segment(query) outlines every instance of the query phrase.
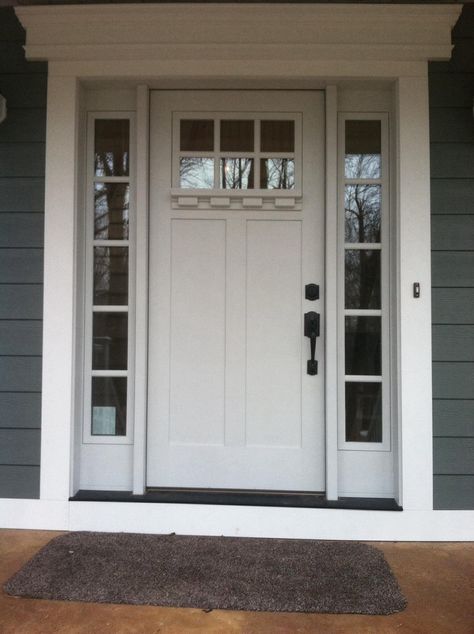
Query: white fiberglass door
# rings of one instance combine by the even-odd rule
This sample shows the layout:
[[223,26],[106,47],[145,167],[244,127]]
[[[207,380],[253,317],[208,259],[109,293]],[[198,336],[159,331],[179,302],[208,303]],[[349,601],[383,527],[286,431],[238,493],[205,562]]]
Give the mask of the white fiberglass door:
[[[324,96],[322,92],[284,91],[153,91],[151,96],[150,153],[149,352],[147,486],[166,487],[323,491],[325,487],[324,420],[324,337],[316,339],[317,375],[307,374],[311,340],[304,335],[304,313],[311,311],[321,314],[320,332],[324,333],[324,235],[323,212],[324,190]],[[320,284],[320,300],[305,300],[306,284]]]

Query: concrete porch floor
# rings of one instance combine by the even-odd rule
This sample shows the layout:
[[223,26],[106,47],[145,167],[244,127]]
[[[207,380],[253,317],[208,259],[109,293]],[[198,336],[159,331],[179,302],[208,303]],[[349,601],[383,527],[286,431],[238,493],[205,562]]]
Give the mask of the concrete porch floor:
[[[405,612],[389,616],[376,616],[235,612],[216,610],[206,614],[201,610],[103,604],[93,604],[12,598],[0,591],[0,634],[97,633],[167,633],[245,634],[322,633],[367,633],[382,634],[394,632],[415,633],[474,634],[474,543],[374,543],[383,550],[409,602]],[[47,542],[60,533],[49,531],[0,530],[0,586]]]

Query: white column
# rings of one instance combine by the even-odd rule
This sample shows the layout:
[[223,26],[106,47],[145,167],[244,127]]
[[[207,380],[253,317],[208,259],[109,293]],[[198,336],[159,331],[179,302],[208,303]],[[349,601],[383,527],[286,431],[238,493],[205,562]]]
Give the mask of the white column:
[[71,456],[71,442],[73,395],[75,244],[76,148],[77,102],[78,93],[76,77],[55,77],[51,67],[48,82],[46,155],[45,226],[44,261],[44,287],[42,393],[41,471],[40,484],[40,498],[47,500],[67,500],[69,495]]
[[[433,481],[432,444],[432,361],[431,336],[430,182],[428,79],[426,75],[421,77],[400,77],[397,86],[398,135],[397,139],[399,210],[398,235],[398,252],[399,373],[400,398],[399,403],[401,502],[405,510],[432,509]],[[421,298],[413,298],[413,285],[417,281],[421,286]]]

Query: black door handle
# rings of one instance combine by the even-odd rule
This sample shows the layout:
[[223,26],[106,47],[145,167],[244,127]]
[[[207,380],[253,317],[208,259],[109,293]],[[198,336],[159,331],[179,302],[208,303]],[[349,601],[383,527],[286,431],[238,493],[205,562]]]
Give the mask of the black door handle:
[[310,338],[310,345],[311,359],[307,363],[307,373],[310,375],[316,375],[318,372],[318,362],[315,358],[316,343],[316,339],[320,334],[320,315],[313,311],[311,311],[304,314],[304,335]]

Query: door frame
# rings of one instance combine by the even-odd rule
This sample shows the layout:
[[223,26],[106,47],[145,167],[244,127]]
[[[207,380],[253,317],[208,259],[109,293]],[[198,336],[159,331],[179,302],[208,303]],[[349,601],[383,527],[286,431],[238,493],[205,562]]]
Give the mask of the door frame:
[[[355,6],[351,7],[315,5],[304,9],[311,21],[323,11],[323,21],[343,29],[345,38],[359,48],[323,40],[313,56],[301,54],[298,42],[288,44],[280,53],[291,52],[282,66],[276,47],[274,59],[256,65],[254,79],[268,85],[291,80],[326,86],[350,79],[367,83],[368,79],[392,81],[395,88],[397,165],[397,299],[398,412],[400,435],[399,459],[400,503],[415,514],[396,521],[391,531],[382,519],[356,534],[361,538],[403,538],[442,533],[419,530],[421,520],[431,516],[424,511],[432,510],[432,481],[431,351],[429,155],[427,59],[450,57],[450,30],[459,15],[460,7]],[[99,20],[101,38],[111,15],[128,37],[135,27],[130,20],[130,7],[23,7],[16,10],[27,31],[27,58],[49,60],[46,168],[46,189],[42,424],[40,505],[57,501],[59,512],[68,513],[67,500],[77,486],[77,461],[74,453],[77,410],[76,391],[81,371],[81,355],[75,335],[80,324],[79,298],[80,280],[77,220],[82,206],[77,184],[81,146],[79,135],[83,94],[82,81],[132,80],[134,85],[146,76],[165,82],[171,77],[202,81],[202,64],[190,64],[178,49],[169,58],[160,59],[152,45],[139,58],[117,33],[108,48],[108,58],[97,65],[95,44],[65,45],[65,31],[81,32],[86,43],[91,18]],[[248,76],[247,57],[237,57],[233,65],[210,50],[210,64],[206,67],[209,78],[226,77],[231,81]],[[133,7],[133,20],[145,20],[149,12],[160,19],[165,7]],[[365,43],[350,40],[368,18],[380,26],[371,30]],[[375,33],[393,33],[392,45],[373,41]],[[137,114],[143,130],[146,125],[142,90]],[[414,300],[412,295],[413,280],[421,283],[422,296]],[[137,420],[135,454],[140,452],[139,426],[145,423]],[[279,4],[278,11],[285,14],[297,8]],[[139,147],[146,151],[147,142],[139,131]],[[137,377],[142,377],[143,359],[137,363]],[[133,465],[137,483],[140,477],[140,464]],[[329,199],[334,197],[333,184],[328,180]],[[236,8],[224,5],[218,11],[233,12]],[[335,137],[332,123],[328,129],[328,140]],[[140,206],[145,206],[146,193],[139,194]],[[334,518],[325,525],[334,527],[341,517]],[[431,40],[421,47],[420,43],[428,33]],[[328,515],[309,513],[308,518]],[[367,527],[368,515],[360,518]],[[204,4],[198,11],[211,11]],[[446,519],[446,536],[451,521]],[[343,535],[335,529],[330,535]],[[412,29],[406,31],[407,18]],[[339,11],[344,10],[343,23]]]

